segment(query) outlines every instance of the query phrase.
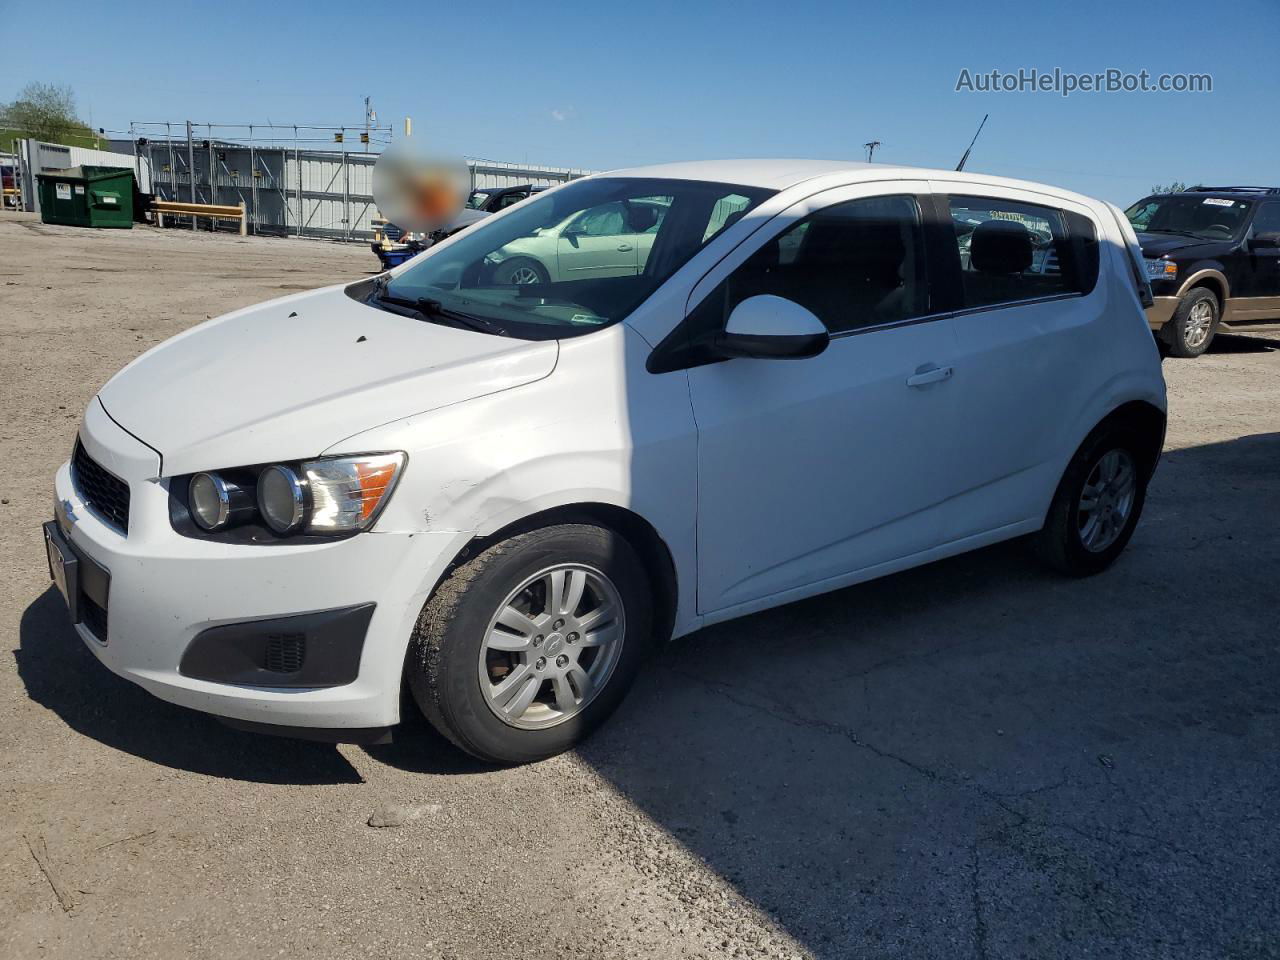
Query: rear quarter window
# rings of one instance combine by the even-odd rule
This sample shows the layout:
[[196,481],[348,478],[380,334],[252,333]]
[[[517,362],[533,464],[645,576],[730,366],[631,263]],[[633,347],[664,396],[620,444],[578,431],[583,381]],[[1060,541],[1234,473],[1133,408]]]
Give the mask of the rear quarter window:
[[1090,292],[1096,284],[1099,270],[1098,233],[1092,220],[1084,215],[1057,208],[981,196],[951,196],[948,201],[961,275],[965,307],[972,308]]

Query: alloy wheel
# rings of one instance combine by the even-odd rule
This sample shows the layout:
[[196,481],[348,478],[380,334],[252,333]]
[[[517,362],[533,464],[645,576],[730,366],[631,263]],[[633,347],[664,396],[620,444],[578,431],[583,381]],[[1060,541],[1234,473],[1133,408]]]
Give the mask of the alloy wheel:
[[1087,478],[1078,503],[1078,531],[1082,545],[1091,552],[1100,553],[1112,546],[1126,527],[1135,503],[1137,488],[1137,468],[1131,454],[1123,449],[1116,448],[1107,452],[1097,461]]
[[1202,299],[1194,304],[1188,315],[1184,325],[1184,342],[1189,349],[1197,349],[1205,343],[1211,331],[1214,319],[1214,308],[1208,299]]
[[510,276],[511,283],[517,285],[525,285],[538,283],[540,279],[536,270],[530,266],[520,266],[513,270]]
[[487,704],[496,716],[510,726],[527,730],[555,726],[580,713],[606,685],[618,660],[625,637],[624,609],[618,590],[603,572],[585,565],[561,564],[541,571],[528,578],[509,594],[489,622],[479,660],[479,683]]

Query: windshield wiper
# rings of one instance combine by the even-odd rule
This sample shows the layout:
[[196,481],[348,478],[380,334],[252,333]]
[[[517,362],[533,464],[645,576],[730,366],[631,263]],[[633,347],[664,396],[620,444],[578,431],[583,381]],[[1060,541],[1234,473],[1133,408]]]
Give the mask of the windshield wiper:
[[1143,232],[1152,233],[1156,233],[1176,235],[1200,239],[1205,239],[1198,235],[1188,231],[1163,228],[1148,228]]
[[375,280],[375,298],[378,302],[410,309],[421,315],[424,319],[433,318],[441,319],[453,325],[480,332],[503,336],[509,336],[506,331],[487,319],[445,308],[440,301],[426,297],[404,297],[386,292],[387,281],[385,277]]

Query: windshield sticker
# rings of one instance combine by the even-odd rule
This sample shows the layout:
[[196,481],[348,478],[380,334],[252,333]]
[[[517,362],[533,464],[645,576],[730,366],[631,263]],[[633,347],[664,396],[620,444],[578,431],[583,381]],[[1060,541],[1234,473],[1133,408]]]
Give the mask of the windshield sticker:
[[1234,201],[1226,199],[1216,198],[1207,198],[1202,202],[1207,205],[1222,206],[1230,207],[1234,205]]

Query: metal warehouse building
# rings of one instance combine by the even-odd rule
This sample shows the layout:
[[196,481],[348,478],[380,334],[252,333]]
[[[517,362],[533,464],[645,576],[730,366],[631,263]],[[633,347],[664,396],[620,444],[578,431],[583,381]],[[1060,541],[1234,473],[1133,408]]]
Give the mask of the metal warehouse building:
[[[111,141],[113,152],[83,150],[33,141],[20,141],[21,180],[27,210],[36,208],[35,175],[86,162],[133,167],[141,189],[163,200],[246,206],[249,233],[342,240],[367,240],[373,238],[372,221],[377,215],[372,194],[372,173],[379,154],[352,150],[306,149],[299,142],[261,145],[232,139],[140,138]],[[585,170],[468,159],[474,188],[525,184],[554,185],[586,174]]]
[[[184,140],[147,140],[137,146],[139,159],[150,168],[153,191],[159,199],[233,205],[243,202],[248,213],[250,233],[335,239],[368,239],[373,236],[371,221],[377,214],[372,195],[372,173],[378,154],[279,147],[259,147],[228,141],[203,141],[191,146]],[[469,159],[473,187],[531,184],[552,185],[582,176],[585,171],[568,168],[533,166]]]

